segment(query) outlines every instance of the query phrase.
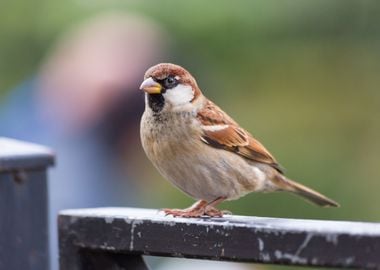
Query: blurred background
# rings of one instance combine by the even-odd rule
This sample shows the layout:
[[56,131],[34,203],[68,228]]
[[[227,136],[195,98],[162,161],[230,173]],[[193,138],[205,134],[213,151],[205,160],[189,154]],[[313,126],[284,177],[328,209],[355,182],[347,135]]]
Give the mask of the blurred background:
[[[240,215],[345,220],[380,221],[380,180],[380,26],[380,3],[376,1],[323,0],[319,1],[220,1],[216,2],[192,1],[107,1],[69,0],[65,1],[22,0],[1,2],[0,8],[0,134],[52,146],[58,153],[57,167],[52,171],[50,185],[51,224],[55,225],[55,213],[61,208],[105,206],[134,206],[154,208],[172,207],[183,209],[194,202],[164,180],[145,157],[139,142],[139,121],[143,108],[143,95],[137,90],[146,69],[153,64],[164,61],[182,65],[194,75],[205,95],[214,101],[264,144],[287,170],[287,175],[329,196],[342,204],[339,209],[320,209],[288,194],[251,194],[237,201],[224,203],[221,207]],[[290,267],[254,265],[252,269],[290,269]],[[53,238],[51,246],[57,245]]]

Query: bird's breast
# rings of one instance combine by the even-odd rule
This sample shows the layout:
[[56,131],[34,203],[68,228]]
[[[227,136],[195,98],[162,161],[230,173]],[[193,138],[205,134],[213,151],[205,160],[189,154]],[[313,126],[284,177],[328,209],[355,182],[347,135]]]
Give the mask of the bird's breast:
[[196,121],[191,112],[185,112],[167,113],[155,114],[146,110],[142,118],[141,125],[141,137],[143,146],[146,153],[154,164],[164,161],[169,161],[178,157],[179,156],[184,154],[194,147],[195,142],[195,138],[200,138],[201,132],[200,128],[197,128]]

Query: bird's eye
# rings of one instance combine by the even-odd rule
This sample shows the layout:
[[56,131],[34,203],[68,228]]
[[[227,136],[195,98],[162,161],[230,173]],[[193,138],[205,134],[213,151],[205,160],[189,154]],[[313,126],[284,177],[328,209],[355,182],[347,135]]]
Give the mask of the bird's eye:
[[178,81],[173,77],[170,76],[166,78],[164,82],[165,84],[165,88],[170,89],[174,87],[178,84]]

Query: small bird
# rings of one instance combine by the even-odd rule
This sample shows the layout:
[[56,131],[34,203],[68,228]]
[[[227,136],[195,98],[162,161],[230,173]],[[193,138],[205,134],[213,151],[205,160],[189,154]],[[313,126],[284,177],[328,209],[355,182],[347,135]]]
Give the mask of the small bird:
[[262,192],[287,191],[298,195],[322,207],[339,207],[338,203],[307,187],[285,177],[282,168],[276,160],[262,144],[217,106],[203,95],[196,81],[190,73],[180,66],[168,63],[162,63],[149,68],[146,72],[140,88],[145,92],[145,110],[142,117],[140,133],[143,148],[147,156],[161,174],[175,186],[198,201],[190,207],[185,209],[163,209],[166,215],[185,217],[198,217],[202,216],[221,217],[225,212],[215,208],[221,201],[237,199],[251,192]]

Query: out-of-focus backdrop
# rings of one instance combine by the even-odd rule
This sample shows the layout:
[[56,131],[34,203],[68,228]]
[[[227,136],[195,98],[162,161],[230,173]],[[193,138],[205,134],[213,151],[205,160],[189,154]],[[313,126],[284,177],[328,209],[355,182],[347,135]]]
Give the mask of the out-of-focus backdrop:
[[[320,209],[288,194],[251,194],[237,201],[225,203],[221,206],[236,214],[280,217],[375,221],[380,221],[380,157],[380,3],[376,1],[323,0],[319,1],[267,1],[140,1],[70,0],[64,1],[22,0],[18,1],[3,1],[0,5],[0,103],[3,108],[11,106],[12,94],[26,81],[40,73],[43,78],[54,76],[45,71],[52,61],[51,56],[63,37],[85,21],[105,13],[142,17],[158,27],[138,30],[152,51],[160,54],[157,60],[177,63],[187,68],[196,77],[202,91],[263,143],[287,170],[288,176],[318,190],[339,202],[341,209]],[[124,149],[118,157],[133,183],[125,185],[125,193],[135,196],[131,205],[154,208],[171,207],[188,207],[193,201],[174,188],[160,176],[145,157],[138,142],[138,124],[131,124],[132,131],[124,133],[116,129],[111,132],[119,132],[117,149]],[[131,64],[125,68],[126,76],[136,67],[140,75],[133,77],[137,99],[125,103],[126,108],[143,102],[142,94],[138,90],[138,81],[143,78],[143,70],[156,59],[153,55],[149,60],[129,57]],[[25,112],[21,109],[9,125],[17,126],[25,117]],[[142,110],[136,107],[135,114],[128,112],[138,121]],[[90,51],[95,42],[88,42],[81,44]],[[1,133],[8,134],[7,127],[2,126]],[[260,269],[277,268],[281,267],[260,266]],[[28,131],[24,131],[23,139],[28,139]],[[60,165],[60,157],[58,152],[58,169]],[[133,192],[126,190],[133,185]],[[102,129],[109,127],[103,122]],[[76,58],[75,53],[67,56]]]

